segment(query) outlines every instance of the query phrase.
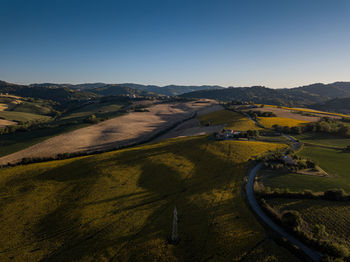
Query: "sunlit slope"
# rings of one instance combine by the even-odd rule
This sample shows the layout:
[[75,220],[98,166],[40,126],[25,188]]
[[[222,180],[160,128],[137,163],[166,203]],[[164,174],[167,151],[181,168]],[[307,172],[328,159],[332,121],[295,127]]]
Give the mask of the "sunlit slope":
[[[282,259],[292,258],[289,253],[265,238],[263,229],[252,214],[242,198],[242,180],[246,172],[248,158],[284,145],[259,142],[235,141],[209,142],[207,137],[194,137],[190,138],[170,140],[155,144],[97,155],[9,168],[0,171],[0,260],[29,261],[177,261],[222,260],[226,261],[239,260],[245,257],[254,260],[255,255],[260,259],[271,257]],[[172,213],[176,205],[179,215],[179,233],[180,241],[177,246],[168,244],[167,239],[171,235]]]
[[258,119],[259,123],[263,125],[265,127],[270,128],[274,126],[274,125],[287,126],[291,127],[303,125],[302,124],[310,123],[307,121],[299,120],[290,118],[278,117],[258,117]]
[[256,125],[253,121],[243,115],[239,113],[228,110],[220,110],[222,111],[218,111],[204,115],[199,118],[201,122],[202,125],[217,125],[226,124],[226,128],[232,129],[240,131],[255,130],[262,129]]
[[[328,112],[317,110],[306,108],[302,108],[286,107],[282,106],[279,108],[281,108],[294,111],[304,112],[309,113],[313,113],[317,114],[333,116],[346,117],[350,117],[350,115]],[[272,107],[276,107],[278,106],[272,105],[267,105],[265,106]]]

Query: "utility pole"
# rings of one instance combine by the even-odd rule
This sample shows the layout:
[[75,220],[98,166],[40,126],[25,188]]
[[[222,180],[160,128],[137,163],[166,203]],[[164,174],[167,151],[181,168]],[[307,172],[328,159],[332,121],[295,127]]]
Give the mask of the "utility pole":
[[174,207],[173,216],[173,224],[171,240],[173,244],[177,244],[179,239],[178,238],[178,219],[176,206]]

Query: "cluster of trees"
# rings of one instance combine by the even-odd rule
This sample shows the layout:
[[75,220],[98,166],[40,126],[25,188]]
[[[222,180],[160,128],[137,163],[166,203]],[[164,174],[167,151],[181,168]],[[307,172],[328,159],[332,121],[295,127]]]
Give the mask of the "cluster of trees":
[[297,114],[303,115],[304,116],[315,117],[318,116],[309,112],[301,111],[292,111],[292,113]]
[[350,123],[350,117],[343,117],[343,119],[342,117],[340,121],[348,123]]
[[245,132],[240,132],[247,135],[247,137],[254,137],[259,136],[260,132],[259,134],[259,130],[248,130]]
[[256,119],[256,117],[276,117],[276,115],[272,112],[262,112],[258,110],[256,111],[250,110],[246,112],[248,115],[254,119]]
[[236,100],[232,100],[230,101],[225,104],[226,106],[237,105],[251,105],[254,103],[251,101],[248,102],[244,101]]
[[307,199],[322,200],[335,201],[350,201],[350,195],[346,193],[343,189],[332,189],[321,192],[316,193],[310,190],[306,190],[302,192],[293,192],[288,188],[275,188],[271,189],[270,187],[266,187],[259,185],[259,191],[257,192],[259,197],[268,199],[275,198],[284,198]]
[[100,120],[100,119],[96,117],[97,116],[93,114],[89,116],[83,120],[85,123],[90,123],[94,124],[99,122]]
[[261,199],[260,203],[265,212],[277,223],[283,227],[288,231],[300,238],[309,245],[319,250],[323,253],[334,262],[333,258],[347,258],[350,253],[349,249],[343,244],[339,242],[339,240],[336,241],[329,236],[324,225],[323,224],[309,225],[303,218],[301,214],[297,211],[293,210],[289,210],[281,211],[276,209],[272,207],[263,199]]
[[35,127],[45,125],[41,120],[31,120],[33,121],[20,122],[19,121],[17,125],[6,126],[6,127],[0,129],[0,135],[11,134],[17,132],[26,132],[31,130]]
[[[272,152],[271,154],[260,157],[261,158],[258,159],[264,163],[264,167],[269,169],[290,172],[295,172],[308,168],[316,168],[316,162],[310,159],[304,159],[296,155],[289,152],[288,156],[287,154],[286,156],[285,153],[278,150],[279,151]],[[287,156],[292,160],[292,163],[289,162],[284,160],[285,155],[286,157]]]
[[300,134],[304,132],[303,128],[300,126],[288,127],[290,126],[283,126],[276,124],[272,126],[275,131],[280,133],[293,134]]
[[350,127],[345,125],[341,121],[326,117],[323,118],[316,122],[311,122],[305,125],[301,126],[288,127],[288,126],[273,125],[274,130],[277,132],[281,132],[289,134],[300,134],[308,132],[320,132],[332,134],[336,134],[341,136],[348,137],[350,136]]
[[149,109],[148,111],[147,106],[143,105],[137,105],[133,107],[132,110],[136,112],[149,112]]

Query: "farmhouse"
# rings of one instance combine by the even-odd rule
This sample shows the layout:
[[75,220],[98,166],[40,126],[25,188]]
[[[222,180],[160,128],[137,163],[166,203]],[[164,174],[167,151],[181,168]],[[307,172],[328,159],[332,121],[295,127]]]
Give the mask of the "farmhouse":
[[284,156],[283,156],[282,160],[287,164],[291,165],[295,165],[296,164],[294,160],[293,160],[291,156],[287,155],[286,155]]
[[238,139],[240,137],[241,133],[240,131],[234,131],[230,129],[224,129],[222,130],[218,133],[216,135],[216,139],[219,140],[236,139]]

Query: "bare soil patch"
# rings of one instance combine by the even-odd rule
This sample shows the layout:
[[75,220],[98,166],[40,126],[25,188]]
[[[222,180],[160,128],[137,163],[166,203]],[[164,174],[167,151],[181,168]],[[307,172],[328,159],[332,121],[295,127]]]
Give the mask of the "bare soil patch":
[[16,125],[17,124],[16,122],[3,119],[0,119],[0,128],[4,128],[4,127],[12,125]]
[[185,120],[199,110],[216,104],[216,102],[212,101],[208,103],[200,103],[190,102],[182,103],[160,104],[154,105],[148,108],[149,112],[132,112],[122,116],[102,122],[98,124],[83,128],[51,138],[28,148],[0,158],[0,164],[4,164],[18,162],[23,158],[44,157],[54,157],[60,154],[66,153],[87,152],[101,151],[113,149],[120,146],[126,146],[142,142],[148,140],[158,133],[166,130],[175,124]]
[[7,104],[0,103],[0,111],[3,111],[7,109],[8,108]]

